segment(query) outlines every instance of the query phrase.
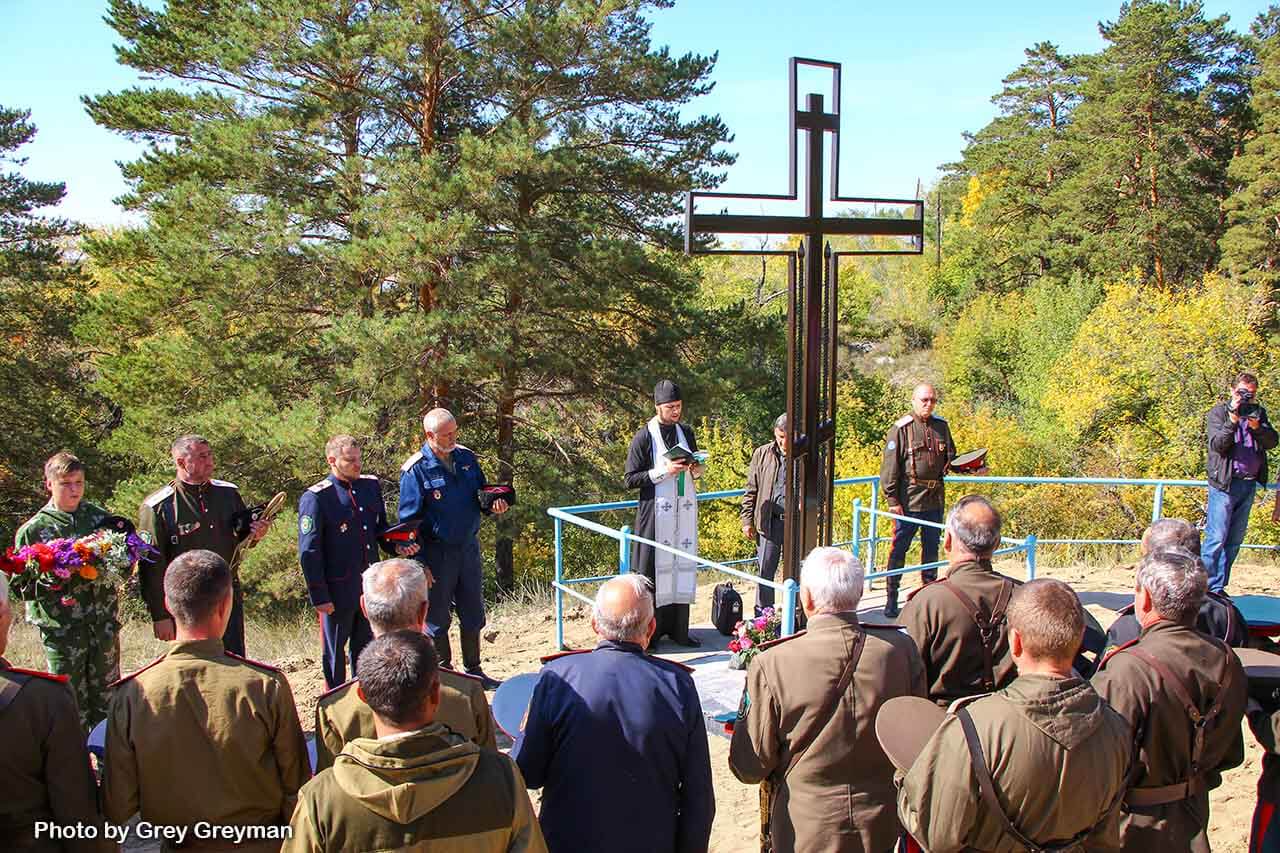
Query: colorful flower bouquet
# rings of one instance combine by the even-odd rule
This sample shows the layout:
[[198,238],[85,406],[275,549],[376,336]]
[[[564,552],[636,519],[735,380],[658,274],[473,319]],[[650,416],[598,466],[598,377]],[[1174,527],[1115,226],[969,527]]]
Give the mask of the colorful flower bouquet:
[[738,622],[733,633],[733,637],[727,647],[733,654],[728,668],[745,670],[749,662],[760,650],[760,645],[780,638],[781,617],[773,607],[767,607],[762,609],[761,614],[751,619]]
[[36,543],[16,549],[10,547],[0,558],[0,571],[10,576],[10,588],[23,600],[56,598],[65,607],[74,607],[78,602],[76,596],[94,584],[118,584],[124,580],[140,557],[153,549],[134,533],[103,529],[78,538],[65,538]]

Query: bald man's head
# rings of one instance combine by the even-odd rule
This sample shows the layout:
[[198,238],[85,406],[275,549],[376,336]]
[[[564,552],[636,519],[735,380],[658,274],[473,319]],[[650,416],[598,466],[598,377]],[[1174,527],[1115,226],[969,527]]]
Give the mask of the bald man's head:
[[1002,518],[993,505],[983,496],[971,495],[962,498],[954,505],[947,519],[945,545],[948,555],[954,560],[968,557],[989,558],[997,548],[1001,538]]
[[626,574],[610,580],[601,586],[597,594],[593,608],[592,627],[602,639],[618,642],[631,642],[646,646],[654,628],[654,604],[649,580],[642,575]]
[[937,394],[932,385],[922,383],[914,388],[912,399],[913,414],[922,419],[927,419],[932,413],[937,401]]

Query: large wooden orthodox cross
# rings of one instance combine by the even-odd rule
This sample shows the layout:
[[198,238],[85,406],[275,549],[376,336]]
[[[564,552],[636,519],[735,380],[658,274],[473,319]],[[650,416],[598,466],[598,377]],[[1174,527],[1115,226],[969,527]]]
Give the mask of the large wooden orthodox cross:
[[[784,578],[798,578],[800,561],[814,546],[831,543],[835,446],[837,302],[838,263],[840,256],[923,253],[923,201],[915,199],[883,199],[839,196],[840,63],[792,57],[789,63],[790,98],[789,191],[788,195],[691,192],[686,201],[686,252],[785,256],[788,260],[787,430],[790,449],[786,459]],[[747,200],[797,201],[797,131],[805,133],[804,214],[799,216],[710,214],[694,212],[696,200],[713,198]],[[911,213],[892,218],[823,215],[823,157],[825,134],[832,134],[829,200],[860,205],[910,207]],[[802,236],[798,250],[710,249],[696,238],[718,234]],[[832,71],[832,112],[825,111],[823,95],[809,93],[803,110],[798,107],[797,71],[803,65]],[[904,238],[903,249],[873,248],[832,252],[827,236],[875,236]]]

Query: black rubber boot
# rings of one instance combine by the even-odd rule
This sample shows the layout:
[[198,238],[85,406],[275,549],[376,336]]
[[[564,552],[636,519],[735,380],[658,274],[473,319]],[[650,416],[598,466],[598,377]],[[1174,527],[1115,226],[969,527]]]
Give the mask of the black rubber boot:
[[481,667],[481,659],[480,646],[481,636],[479,631],[462,631],[460,636],[463,661],[466,673],[480,679],[485,690],[494,690],[501,684],[499,680],[492,678],[484,673]]
[[440,630],[433,638],[434,643],[438,658],[438,664],[440,668],[448,669],[452,669],[452,655],[449,635],[447,630]]

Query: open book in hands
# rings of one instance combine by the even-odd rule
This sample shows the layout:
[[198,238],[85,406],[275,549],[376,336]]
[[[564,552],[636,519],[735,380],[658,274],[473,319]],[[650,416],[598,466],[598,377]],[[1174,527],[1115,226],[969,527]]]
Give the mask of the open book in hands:
[[691,452],[682,446],[677,445],[670,448],[663,454],[663,458],[672,461],[687,461],[691,464],[704,464],[709,457],[708,453],[704,451]]

